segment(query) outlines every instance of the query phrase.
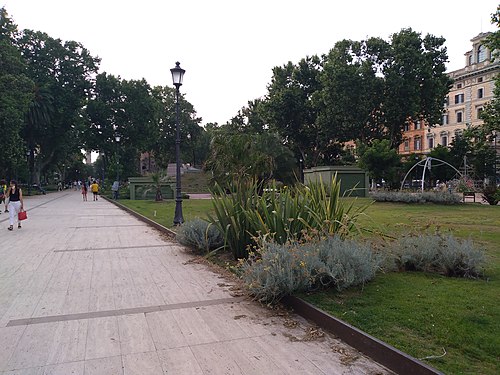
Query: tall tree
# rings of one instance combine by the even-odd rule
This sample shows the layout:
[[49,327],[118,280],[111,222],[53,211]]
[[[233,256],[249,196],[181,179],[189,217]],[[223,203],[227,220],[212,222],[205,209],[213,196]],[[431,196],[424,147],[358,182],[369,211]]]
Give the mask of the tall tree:
[[36,150],[35,173],[34,181],[38,183],[40,173],[59,159],[65,157],[68,152],[72,153],[82,147],[82,141],[79,136],[81,132],[83,109],[90,94],[92,86],[93,78],[97,74],[99,59],[91,56],[88,50],[79,43],[72,41],[63,42],[59,39],[52,38],[45,33],[28,30],[24,30],[17,43],[28,66],[28,74],[35,84],[33,90],[37,94],[31,105],[30,115],[26,117],[25,132],[31,149]]
[[319,112],[318,121],[324,133],[332,141],[339,143],[357,139],[364,143],[369,142],[373,139],[379,139],[383,137],[385,127],[381,120],[382,104],[384,82],[382,78],[377,76],[377,61],[372,60],[367,53],[368,48],[378,42],[387,50],[388,44],[376,38],[367,42],[356,42],[345,40],[338,42],[325,58],[320,76],[322,87],[316,98]]
[[33,83],[29,78],[26,71],[27,67],[23,60],[21,55],[15,44],[18,34],[17,27],[9,17],[5,8],[0,8],[0,127],[1,131],[0,140],[0,178],[9,177],[13,176],[18,165],[24,164],[25,158],[24,153],[26,149],[21,136],[25,114],[33,97],[32,87]]
[[447,60],[447,51],[444,45],[445,39],[428,34],[422,38],[421,34],[409,29],[404,29],[392,35],[390,45],[390,50],[382,64],[382,71],[385,81],[385,86],[383,104],[383,109],[385,121],[392,147],[398,146],[402,140],[402,131],[405,123],[423,121],[427,124],[432,125],[440,123],[443,112],[443,103],[452,83],[451,79],[445,74],[446,69],[445,64]]
[[318,113],[313,101],[313,96],[320,88],[319,73],[321,69],[321,61],[319,57],[314,56],[304,58],[296,65],[290,62],[282,67],[274,67],[272,80],[268,87],[268,93],[263,104],[263,117],[271,129],[279,134],[287,146],[309,166],[317,165],[322,155],[328,148],[330,144],[330,139],[324,135],[317,121]]
[[[162,168],[166,168],[169,163],[175,162],[176,119],[176,107],[175,88],[157,86],[153,88],[152,94],[157,102],[157,115],[155,129],[154,143],[151,149],[157,164]],[[184,95],[180,94],[179,99],[179,118],[181,149],[182,154],[190,160],[193,153],[193,149],[188,150],[186,147],[195,147],[197,140],[201,140],[200,138],[203,130],[200,126],[201,118],[197,117],[196,111],[191,103],[184,99]],[[196,161],[192,160],[193,164]]]

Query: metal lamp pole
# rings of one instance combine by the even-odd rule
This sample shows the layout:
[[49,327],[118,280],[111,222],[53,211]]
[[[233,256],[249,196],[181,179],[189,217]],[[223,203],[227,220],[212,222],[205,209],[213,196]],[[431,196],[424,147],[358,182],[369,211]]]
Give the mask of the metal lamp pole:
[[118,135],[115,136],[116,146],[115,154],[116,164],[116,181],[119,181],[119,155],[118,150],[119,144],[121,137]]
[[176,164],[176,203],[174,221],[174,225],[181,225],[184,221],[182,211],[181,181],[180,164],[180,135],[179,112],[179,89],[182,84],[184,72],[185,74],[185,70],[180,67],[180,63],[176,61],[176,65],[174,68],[170,69],[172,76],[173,83],[176,88],[176,138],[175,142]]
[[28,161],[28,195],[31,195],[31,182],[32,176],[31,178],[32,173],[31,168],[31,149],[26,152]]

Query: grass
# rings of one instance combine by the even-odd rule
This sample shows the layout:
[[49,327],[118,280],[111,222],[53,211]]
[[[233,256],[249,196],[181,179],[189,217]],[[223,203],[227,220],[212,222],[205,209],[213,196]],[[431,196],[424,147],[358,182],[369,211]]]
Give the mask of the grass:
[[[485,279],[469,280],[415,272],[378,274],[374,280],[363,287],[350,289],[341,293],[332,290],[303,296],[308,301],[376,337],[417,358],[443,354],[443,347],[447,354],[442,358],[423,361],[447,374],[500,374],[500,207],[472,204],[452,206],[432,205],[411,205],[392,203],[375,203],[366,210],[366,216],[360,218],[360,225],[371,230],[395,237],[408,232],[420,233],[426,231],[451,232],[458,237],[469,238],[486,249],[488,262]],[[149,201],[131,201],[123,200],[122,203],[168,227],[172,227],[175,205],[173,200],[160,203]],[[186,221],[196,217],[205,218],[207,213],[213,211],[210,200],[183,200],[183,212]],[[358,204],[366,204],[368,200],[358,199]]]
[[408,272],[379,274],[373,281],[361,288],[355,288],[341,293],[329,291],[303,296],[308,301],[370,334],[417,358],[443,354],[443,347],[447,353],[443,358],[424,361],[447,374],[500,374],[500,207],[469,204],[456,206],[424,205],[409,205],[390,203],[375,203],[366,211],[367,215],[360,224],[377,231],[394,236],[409,232],[420,233],[425,230],[445,232],[450,231],[458,237],[469,238],[486,249],[488,261],[485,279],[475,280],[451,278],[430,274]]
[[[118,202],[168,228],[175,230],[173,222],[175,211],[175,200],[165,200],[161,202],[158,202],[146,200],[127,200],[125,199]],[[185,221],[191,220],[197,217],[199,218],[206,219],[207,213],[213,211],[211,200],[207,199],[202,200],[188,199],[182,200],[183,216]]]

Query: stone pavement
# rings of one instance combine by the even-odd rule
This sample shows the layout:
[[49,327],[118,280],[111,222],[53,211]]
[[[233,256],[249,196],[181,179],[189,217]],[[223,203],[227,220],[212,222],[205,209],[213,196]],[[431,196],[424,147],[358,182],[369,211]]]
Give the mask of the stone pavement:
[[193,257],[155,230],[104,200],[82,202],[80,192],[67,191],[25,198],[28,217],[22,228],[9,233],[7,213],[0,216],[0,375],[86,375],[245,374],[384,374],[388,371],[327,334],[322,335],[301,318],[266,309],[243,297],[233,296],[229,282],[202,264],[190,261]]

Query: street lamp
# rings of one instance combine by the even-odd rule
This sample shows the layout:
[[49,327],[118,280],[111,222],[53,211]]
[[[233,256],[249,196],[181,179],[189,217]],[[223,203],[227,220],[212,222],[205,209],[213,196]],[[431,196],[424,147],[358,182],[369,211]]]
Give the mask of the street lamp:
[[176,61],[176,65],[174,68],[170,69],[172,76],[173,83],[176,88],[176,138],[175,142],[176,164],[176,203],[174,221],[174,225],[181,225],[184,221],[182,211],[181,183],[180,162],[180,135],[179,112],[179,89],[182,84],[185,70],[180,67],[180,63]]
[[31,195],[31,173],[32,175],[31,166],[31,150],[27,150],[26,155],[27,155],[28,167],[28,195]]
[[119,167],[120,169],[119,160],[119,153],[118,151],[120,139],[120,135],[116,134],[115,137],[116,144],[115,151],[116,172],[116,179],[112,186],[113,195],[113,199],[118,200],[119,198],[119,188],[120,184],[119,183]]
[[115,155],[116,163],[116,181],[119,181],[119,155],[118,151],[119,143],[121,138],[120,135],[116,135],[115,137],[116,145]]

